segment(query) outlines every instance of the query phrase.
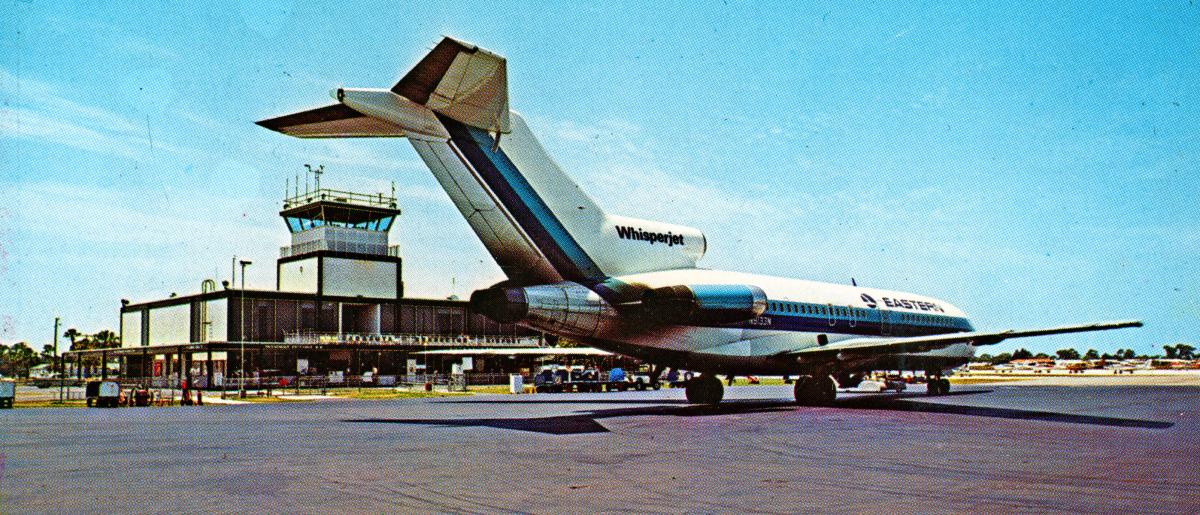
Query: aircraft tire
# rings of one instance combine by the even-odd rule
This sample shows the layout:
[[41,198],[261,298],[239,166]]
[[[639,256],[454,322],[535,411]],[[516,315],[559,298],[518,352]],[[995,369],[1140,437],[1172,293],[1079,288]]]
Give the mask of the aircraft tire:
[[927,395],[931,396],[944,395],[942,380],[940,379],[935,379],[927,381]]
[[689,402],[696,404],[719,404],[723,397],[724,386],[721,383],[714,375],[702,375],[687,382],[685,389],[685,394]]
[[827,406],[833,404],[837,393],[837,386],[832,377],[827,375],[813,376],[804,375],[798,377],[794,384],[794,393],[797,404],[805,406]]
[[943,378],[938,380],[940,390],[942,395],[950,394],[951,387],[950,383],[948,379]]

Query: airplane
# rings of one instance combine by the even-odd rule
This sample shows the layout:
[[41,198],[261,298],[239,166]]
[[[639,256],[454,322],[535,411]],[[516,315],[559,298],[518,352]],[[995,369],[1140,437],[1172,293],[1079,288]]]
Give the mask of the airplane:
[[794,375],[794,397],[800,405],[831,405],[839,386],[851,387],[872,369],[925,370],[929,394],[948,394],[949,384],[942,373],[969,361],[977,347],[1015,338],[1142,326],[1140,320],[1118,321],[1025,330],[978,331],[963,311],[946,301],[913,293],[700,268],[709,241],[700,230],[686,226],[607,213],[579,187],[546,152],[519,114],[509,109],[506,58],[472,44],[446,36],[390,89],[337,88],[330,92],[337,103],[255,122],[262,127],[299,138],[399,137],[408,139],[508,279],[470,295],[470,307],[497,322],[518,324],[652,363],[660,373],[664,367],[701,372],[684,386],[689,403],[718,404],[725,392],[718,375]]

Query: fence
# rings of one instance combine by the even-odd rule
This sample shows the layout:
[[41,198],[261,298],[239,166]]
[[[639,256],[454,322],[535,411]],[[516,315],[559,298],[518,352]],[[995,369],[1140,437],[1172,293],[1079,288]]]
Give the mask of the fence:
[[291,344],[322,344],[345,343],[404,346],[466,347],[471,348],[494,347],[536,347],[543,344],[538,336],[444,335],[414,334],[364,334],[306,331],[285,333],[284,342]]
[[[248,376],[243,380],[235,376],[213,381],[204,376],[194,376],[190,378],[192,388],[211,391],[264,390],[268,391],[283,390],[308,391],[336,388],[393,388],[397,387],[422,388],[426,386],[462,391],[469,385],[496,385],[507,384],[508,375],[492,373],[466,374],[438,374],[387,375],[292,375]],[[119,382],[123,388],[143,387],[157,389],[180,389],[181,383],[176,373],[167,377],[126,377],[112,380]]]

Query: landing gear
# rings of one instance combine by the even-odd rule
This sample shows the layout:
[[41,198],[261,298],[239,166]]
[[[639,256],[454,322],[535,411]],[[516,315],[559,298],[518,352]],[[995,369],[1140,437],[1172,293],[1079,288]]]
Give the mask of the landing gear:
[[946,378],[941,377],[940,373],[934,373],[926,372],[927,382],[927,395],[933,396],[940,395],[947,395],[950,391],[950,382]]
[[864,374],[860,372],[858,373],[845,373],[837,374],[836,381],[839,386],[843,388],[856,388],[864,379]]
[[701,376],[693,378],[686,383],[685,390],[686,397],[689,402],[696,404],[719,404],[723,397],[723,392],[724,388],[721,382],[715,375],[706,374]]
[[837,386],[832,377],[824,374],[814,376],[802,375],[797,378],[794,385],[794,393],[796,401],[799,405],[810,406],[825,406],[830,405],[834,402],[837,392]]

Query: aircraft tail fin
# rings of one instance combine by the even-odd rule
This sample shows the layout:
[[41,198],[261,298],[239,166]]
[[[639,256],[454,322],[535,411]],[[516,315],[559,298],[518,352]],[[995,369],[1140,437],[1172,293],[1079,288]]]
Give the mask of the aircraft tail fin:
[[471,44],[445,37],[412,69],[392,87],[391,91],[414,102],[462,123],[494,132],[507,133],[511,131],[508,96],[506,60],[502,57]]
[[347,137],[380,136],[406,137],[503,270],[513,283],[547,283],[568,280],[591,286],[617,275],[692,267],[706,249],[702,233],[684,226],[608,215],[551,158],[519,115],[509,111],[505,58],[453,38],[444,38],[389,90],[337,88],[333,95],[340,104],[257,122],[264,127],[298,137]]

